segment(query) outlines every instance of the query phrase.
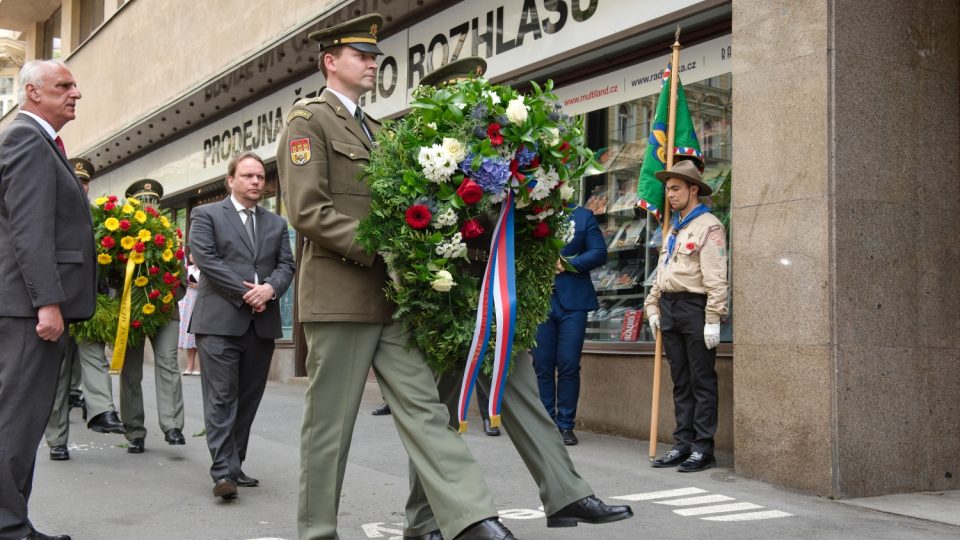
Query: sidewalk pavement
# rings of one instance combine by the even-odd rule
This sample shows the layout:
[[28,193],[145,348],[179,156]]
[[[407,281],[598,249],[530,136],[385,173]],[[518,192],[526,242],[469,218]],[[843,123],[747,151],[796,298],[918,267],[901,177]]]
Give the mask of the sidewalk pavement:
[[[299,476],[299,437],[304,385],[269,383],[253,429],[245,472],[261,481],[259,488],[241,488],[239,499],[227,503],[211,496],[210,459],[204,439],[199,377],[184,377],[187,445],[167,446],[157,426],[152,369],[144,372],[147,435],[145,454],[127,454],[123,436],[92,433],[80,420],[79,411],[72,411],[70,461],[50,462],[46,445],[39,447],[30,517],[39,530],[52,534],[71,534],[75,540],[108,540],[132,538],[139,540],[291,540],[296,538],[296,513]],[[636,517],[612,524],[547,530],[536,487],[507,437],[487,437],[473,418],[464,437],[484,472],[504,523],[522,540],[555,540],[592,539],[612,540],[709,538],[713,540],[835,538],[839,540],[960,538],[957,508],[960,493],[902,495],[838,502],[738,477],[732,469],[730,456],[719,456],[719,467],[699,473],[686,474],[649,467],[646,442],[579,431],[580,445],[568,448],[578,471],[608,504],[631,504]],[[338,534],[342,540],[402,540],[403,508],[408,489],[406,457],[390,417],[375,417],[368,414],[381,400],[376,386],[371,382],[361,404],[340,505]]]

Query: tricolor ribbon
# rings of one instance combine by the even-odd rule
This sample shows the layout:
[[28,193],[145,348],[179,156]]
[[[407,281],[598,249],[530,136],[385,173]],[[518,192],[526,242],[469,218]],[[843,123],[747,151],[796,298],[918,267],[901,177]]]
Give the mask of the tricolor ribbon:
[[485,354],[491,330],[492,316],[496,317],[496,336],[491,387],[488,413],[492,427],[499,427],[502,396],[512,352],[516,319],[516,273],[514,243],[514,195],[509,189],[495,226],[489,257],[480,290],[480,299],[477,311],[476,325],[467,360],[458,403],[459,432],[464,433],[467,428],[467,414],[469,403]]
[[119,311],[118,324],[110,368],[110,372],[116,374],[121,372],[124,362],[129,328],[131,307],[131,284],[133,275],[136,265],[133,261],[128,259],[125,275],[123,291],[121,297],[121,302]]

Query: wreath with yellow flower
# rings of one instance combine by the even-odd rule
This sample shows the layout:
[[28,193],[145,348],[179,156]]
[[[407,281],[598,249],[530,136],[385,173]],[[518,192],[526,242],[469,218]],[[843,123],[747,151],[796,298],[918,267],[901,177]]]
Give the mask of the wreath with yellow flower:
[[114,195],[96,198],[90,212],[93,217],[100,288],[95,315],[89,320],[71,325],[70,333],[78,341],[114,343],[120,316],[121,296],[125,284],[128,265],[133,265],[130,283],[131,302],[127,343],[136,346],[146,337],[151,337],[164,325],[170,321],[177,306],[174,301],[181,274],[181,262],[184,257],[182,245],[182,231],[175,227],[166,213],[144,205],[134,198],[123,200]]

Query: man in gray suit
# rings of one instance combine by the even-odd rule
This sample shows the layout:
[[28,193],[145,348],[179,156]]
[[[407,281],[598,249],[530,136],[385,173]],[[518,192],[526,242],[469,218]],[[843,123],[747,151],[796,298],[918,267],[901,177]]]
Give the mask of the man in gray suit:
[[262,159],[250,151],[235,156],[228,165],[227,185],[232,195],[220,202],[195,208],[192,213],[189,240],[195,262],[201,271],[198,293],[189,329],[196,337],[198,351],[204,368],[201,375],[207,443],[213,460],[211,475],[215,483],[212,494],[225,499],[237,497],[237,486],[256,486],[258,481],[245,475],[240,467],[245,459],[251,426],[264,391],[276,338],[283,337],[278,300],[292,282],[294,268],[286,220],[257,206],[266,179]]
[[37,449],[52,409],[61,358],[65,344],[65,324],[91,317],[95,308],[96,274],[94,236],[87,198],[67,159],[57,131],[75,117],[76,102],[81,98],[75,79],[62,61],[30,61],[21,70],[19,80],[20,113],[0,136],[0,345],[0,507],[0,539],[69,540],[69,536],[49,536],[35,530],[28,517],[28,503],[31,492]]

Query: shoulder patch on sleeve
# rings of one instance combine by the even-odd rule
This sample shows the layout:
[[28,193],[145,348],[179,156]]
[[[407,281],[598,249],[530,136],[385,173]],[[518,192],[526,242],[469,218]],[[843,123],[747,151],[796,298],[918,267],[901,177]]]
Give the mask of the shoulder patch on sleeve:
[[287,119],[288,124],[296,118],[302,118],[308,121],[313,115],[313,113],[307,110],[303,109],[294,109],[288,114]]
[[302,166],[309,162],[311,158],[311,143],[309,138],[300,138],[289,141],[289,149],[291,162],[295,165]]

